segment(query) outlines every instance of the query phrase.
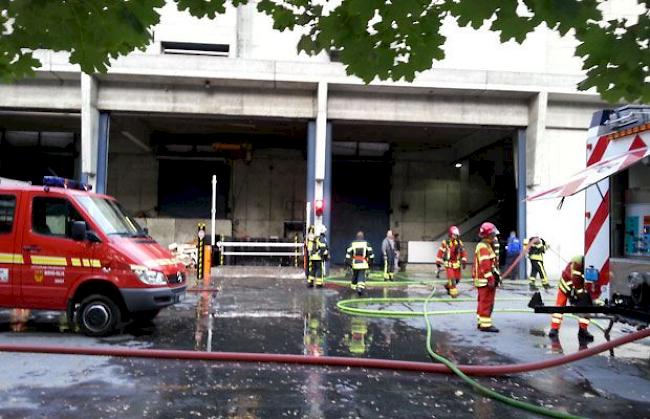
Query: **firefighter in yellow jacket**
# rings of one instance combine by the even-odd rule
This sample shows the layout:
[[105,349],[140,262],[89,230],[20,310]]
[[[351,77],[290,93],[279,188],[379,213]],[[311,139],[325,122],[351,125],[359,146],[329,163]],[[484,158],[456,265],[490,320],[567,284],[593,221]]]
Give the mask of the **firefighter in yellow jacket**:
[[324,283],[325,263],[329,257],[329,251],[326,238],[326,226],[320,225],[318,233],[312,240],[307,240],[307,249],[309,261],[307,281],[307,286],[311,288],[315,285],[318,287],[322,287]]
[[373,250],[369,243],[364,240],[364,232],[360,231],[356,234],[356,238],[347,249],[345,263],[352,271],[352,278],[351,285],[352,289],[356,290],[359,296],[361,296],[365,290],[366,272],[370,267],[374,260]]
[[546,289],[550,288],[549,282],[544,265],[544,257],[546,250],[550,247],[546,244],[545,240],[540,237],[532,237],[529,239],[524,240],[524,246],[526,246],[530,243],[528,255],[531,265],[531,271],[529,279],[529,287],[531,291],[537,290],[536,279],[538,275],[541,279],[542,286]]

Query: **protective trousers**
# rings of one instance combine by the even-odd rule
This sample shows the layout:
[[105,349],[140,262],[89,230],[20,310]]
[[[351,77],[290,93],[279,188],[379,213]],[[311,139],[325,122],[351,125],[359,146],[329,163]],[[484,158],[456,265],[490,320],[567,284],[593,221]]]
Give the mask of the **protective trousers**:
[[366,270],[364,269],[353,269],[352,273],[351,288],[360,292],[364,290],[366,286],[365,281],[366,283],[366,276],[365,278]]
[[543,261],[539,260],[531,259],[531,272],[529,280],[531,285],[535,285],[537,275],[539,274],[543,285],[548,285],[549,281],[545,270]]
[[313,286],[314,284],[317,286],[322,286],[324,283],[324,260],[310,260],[308,266],[308,274],[307,278],[308,286]]
[[477,288],[478,293],[477,319],[479,328],[488,328],[492,326],[491,316],[493,311],[496,291],[495,287],[484,286]]
[[446,268],[447,282],[445,286],[449,295],[453,298],[457,298],[458,292],[456,286],[459,282],[461,278],[461,268]]
[[[551,329],[559,330],[563,319],[563,314],[559,313],[553,313],[552,316],[551,325]],[[562,307],[566,306],[568,301],[568,297],[562,290],[558,289],[558,292],[556,300],[556,306]],[[590,321],[583,317],[579,317],[579,325],[580,329],[587,329]]]

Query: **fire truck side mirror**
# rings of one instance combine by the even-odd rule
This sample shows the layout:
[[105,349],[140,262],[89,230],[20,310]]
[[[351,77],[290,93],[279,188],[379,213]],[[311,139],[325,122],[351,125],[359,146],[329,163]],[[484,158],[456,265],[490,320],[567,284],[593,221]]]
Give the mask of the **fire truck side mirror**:
[[73,240],[78,241],[82,241],[86,240],[87,232],[87,227],[85,221],[73,221],[71,227],[71,236]]

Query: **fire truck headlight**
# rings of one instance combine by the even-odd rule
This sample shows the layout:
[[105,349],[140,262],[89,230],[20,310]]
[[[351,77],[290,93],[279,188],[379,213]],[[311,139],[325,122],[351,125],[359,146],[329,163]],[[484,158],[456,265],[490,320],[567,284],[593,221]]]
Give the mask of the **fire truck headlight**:
[[132,268],[133,271],[143,283],[150,285],[166,285],[167,281],[165,276],[162,272],[146,269]]

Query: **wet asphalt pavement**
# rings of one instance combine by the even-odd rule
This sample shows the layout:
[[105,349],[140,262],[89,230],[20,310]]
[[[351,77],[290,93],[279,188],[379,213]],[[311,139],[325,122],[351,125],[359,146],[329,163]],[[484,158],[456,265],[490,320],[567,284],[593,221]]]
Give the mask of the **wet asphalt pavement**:
[[[477,395],[469,386],[452,376],[355,369],[291,366],[272,364],[156,360],[82,356],[0,353],[0,418],[45,417],[87,418],[132,417],[184,418],[189,417],[268,418],[296,417],[361,418],[391,417],[479,418],[536,417]],[[356,297],[349,288],[329,284],[323,289],[308,289],[296,279],[227,278],[215,280],[221,292],[190,294],[183,303],[161,312],[152,324],[140,327],[130,326],[120,335],[99,339],[85,337],[61,328],[58,313],[32,311],[25,324],[11,323],[9,310],[0,311],[0,343],[257,352],[380,358],[430,362],[425,349],[425,325],[422,317],[396,319],[352,317],[335,308],[338,300]],[[615,350],[614,358],[605,353],[563,367],[507,377],[478,379],[482,384],[515,398],[581,416],[650,418],[650,338]],[[576,320],[566,319],[562,327],[559,347],[546,337],[551,317],[526,313],[494,313],[493,319],[501,334],[477,333],[474,314],[433,316],[433,349],[460,364],[504,364],[539,360],[578,351]],[[432,289],[424,285],[369,290],[370,297],[425,297]],[[523,282],[498,291],[498,296],[529,298],[529,293]],[[430,310],[475,309],[475,303],[431,303]],[[398,310],[423,310],[419,304],[397,304],[368,307]],[[525,308],[526,301],[497,302],[496,308]],[[460,286],[461,296],[476,297],[465,280]],[[616,325],[612,334],[614,338],[630,330],[625,325]],[[605,341],[602,333],[592,326],[596,341],[592,345]],[[554,301],[555,291],[544,294],[546,305]]]

